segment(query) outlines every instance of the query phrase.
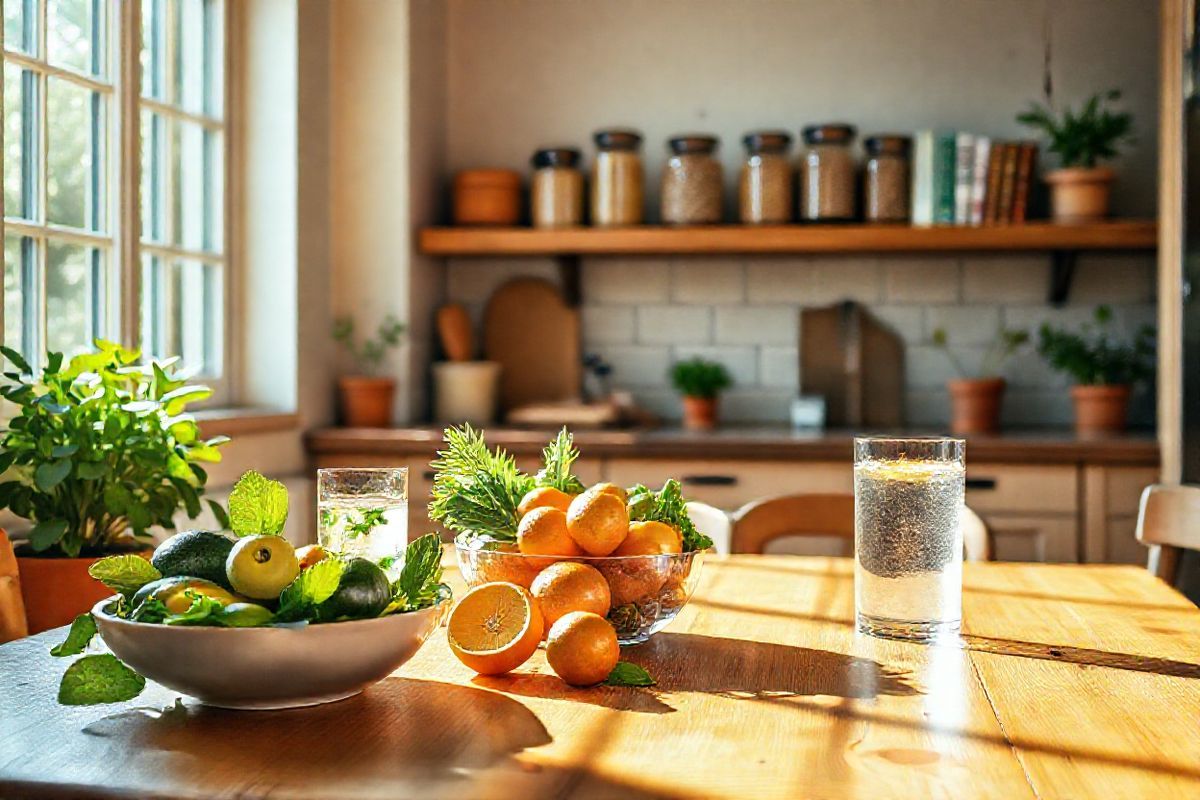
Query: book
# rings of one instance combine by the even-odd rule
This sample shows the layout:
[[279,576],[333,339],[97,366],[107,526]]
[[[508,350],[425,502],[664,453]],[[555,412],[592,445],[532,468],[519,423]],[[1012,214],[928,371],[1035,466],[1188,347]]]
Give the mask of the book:
[[910,196],[910,208],[911,220],[914,225],[929,225],[933,223],[933,154],[934,132],[929,129],[915,132],[912,150]]
[[958,225],[969,224],[972,201],[972,190],[974,182],[974,171],[976,138],[972,133],[958,132],[955,141],[955,160],[954,215],[953,222]]
[[1037,154],[1038,147],[1036,142],[1026,141],[1020,143],[1017,159],[1012,217],[1013,223],[1024,223],[1027,217],[1030,191]]
[[986,172],[986,184],[983,208],[983,224],[995,224],[998,220],[998,212],[1000,188],[1000,181],[1004,148],[1004,143],[999,141],[993,141],[989,151]]
[[997,222],[1001,224],[1008,224],[1012,222],[1013,200],[1019,147],[1016,143],[1006,142],[1003,147],[997,213]]
[[942,132],[934,135],[934,166],[933,177],[934,197],[933,224],[953,224],[955,220],[955,190],[957,146],[955,132]]
[[970,207],[968,217],[968,225],[979,225],[983,223],[988,171],[992,143],[990,138],[986,136],[977,136],[975,142],[974,157],[972,167],[972,182],[970,194]]

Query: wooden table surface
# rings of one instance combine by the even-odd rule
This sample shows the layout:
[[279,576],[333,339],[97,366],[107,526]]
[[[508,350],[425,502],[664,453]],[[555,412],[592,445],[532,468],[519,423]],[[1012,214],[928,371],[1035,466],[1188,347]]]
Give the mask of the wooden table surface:
[[844,559],[739,556],[707,560],[697,594],[670,628],[622,657],[645,665],[659,680],[657,689],[568,689],[550,673],[540,652],[512,677],[477,678],[452,657],[439,630],[410,664],[357,698],[316,708],[281,712],[229,712],[186,703],[171,711],[176,694],[152,685],[138,701],[111,707],[60,708],[54,699],[64,663],[46,655],[58,631],[0,647],[0,796],[333,798],[864,797],[1043,798],[1200,796],[1200,610],[1137,567],[969,563],[966,567],[964,647],[930,647],[871,639],[854,632],[852,562]]

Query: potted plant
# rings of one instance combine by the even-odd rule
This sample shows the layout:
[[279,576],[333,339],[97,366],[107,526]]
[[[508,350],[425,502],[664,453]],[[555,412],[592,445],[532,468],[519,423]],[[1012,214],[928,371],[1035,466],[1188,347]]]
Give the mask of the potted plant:
[[1045,323],[1040,330],[1039,352],[1052,367],[1071,376],[1076,382],[1071,391],[1075,412],[1076,432],[1086,434],[1122,432],[1126,426],[1128,404],[1132,386],[1151,377],[1154,367],[1154,332],[1150,326],[1142,326],[1132,342],[1124,343],[1110,339],[1103,330],[1111,323],[1112,313],[1108,306],[1098,306],[1095,312],[1095,325],[1086,325],[1080,333],[1054,329]]
[[[147,531],[153,527],[174,528],[174,517],[181,508],[191,519],[199,515],[208,475],[199,464],[220,461],[219,447],[228,437],[202,439],[195,419],[184,412],[187,405],[212,395],[207,387],[187,384],[176,373],[176,360],[140,365],[140,352],[97,339],[97,351],[76,356],[65,365],[62,353],[49,353],[39,376],[15,350],[0,348],[16,370],[7,372],[0,396],[16,406],[16,413],[0,436],[0,507],[32,523],[27,540],[18,552],[18,567],[30,633],[67,623],[111,592],[88,574],[88,568],[100,555],[145,550],[153,542]],[[206,501],[224,525],[226,512],[214,500]]]
[[1101,161],[1115,158],[1121,144],[1132,141],[1132,116],[1127,112],[1110,110],[1107,104],[1120,98],[1120,91],[1112,90],[1106,93],[1094,95],[1086,101],[1081,111],[1074,113],[1068,106],[1058,115],[1048,96],[1046,105],[1031,104],[1030,108],[1016,117],[1019,123],[1045,132],[1049,139],[1048,149],[1060,156],[1061,168],[1047,172],[1045,179],[1051,188],[1052,217],[1058,222],[1076,223],[1100,220],[1108,215],[1110,193],[1115,174],[1111,168],[1098,165]]
[[358,373],[340,376],[338,381],[342,419],[345,425],[351,427],[386,427],[390,425],[396,384],[394,379],[376,375],[388,351],[398,346],[405,331],[405,325],[389,315],[380,324],[374,337],[356,344],[354,319],[344,316],[335,321],[333,338],[344,347],[357,366]]
[[946,382],[952,405],[951,431],[959,435],[993,433],[999,429],[1000,413],[1006,382],[999,374],[1007,360],[1030,339],[1027,331],[1000,329],[985,353],[978,371],[973,377],[950,348],[948,335],[942,327],[932,333],[932,342],[943,351],[959,377]]
[[716,426],[718,413],[718,394],[733,384],[731,378],[724,365],[700,358],[694,358],[676,363],[672,368],[670,377],[674,386],[683,396],[683,426],[690,430],[711,430]]

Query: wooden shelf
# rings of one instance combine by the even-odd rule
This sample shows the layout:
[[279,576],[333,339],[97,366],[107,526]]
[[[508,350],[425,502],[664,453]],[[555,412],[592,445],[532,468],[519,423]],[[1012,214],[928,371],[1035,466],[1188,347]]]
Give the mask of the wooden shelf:
[[1031,251],[1054,252],[1152,250],[1157,247],[1157,227],[1154,221],[1130,220],[1078,225],[1060,225],[1042,222],[1008,226],[954,227],[923,227],[880,225],[811,225],[749,226],[730,225],[681,228],[646,226],[613,229],[581,228],[550,230],[526,228],[469,228],[435,227],[420,230],[419,249],[424,254],[442,256],[520,256],[762,254]]

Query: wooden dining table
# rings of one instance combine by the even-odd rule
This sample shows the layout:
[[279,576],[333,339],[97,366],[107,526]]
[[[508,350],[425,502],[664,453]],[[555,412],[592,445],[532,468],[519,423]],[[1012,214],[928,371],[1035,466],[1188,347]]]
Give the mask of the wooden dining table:
[[787,556],[708,557],[694,597],[669,628],[621,656],[646,668],[658,681],[653,688],[568,688],[549,669],[541,652],[510,676],[478,677],[454,659],[439,629],[411,661],[359,696],[325,706],[276,712],[238,712],[205,707],[153,683],[134,701],[112,706],[58,707],[56,685],[66,664],[47,655],[62,630],[0,646],[0,797],[211,798],[801,798],[975,798],[1200,797],[1200,610],[1140,567],[973,563],[965,565],[962,641],[934,646],[876,639],[855,632],[852,560]]

